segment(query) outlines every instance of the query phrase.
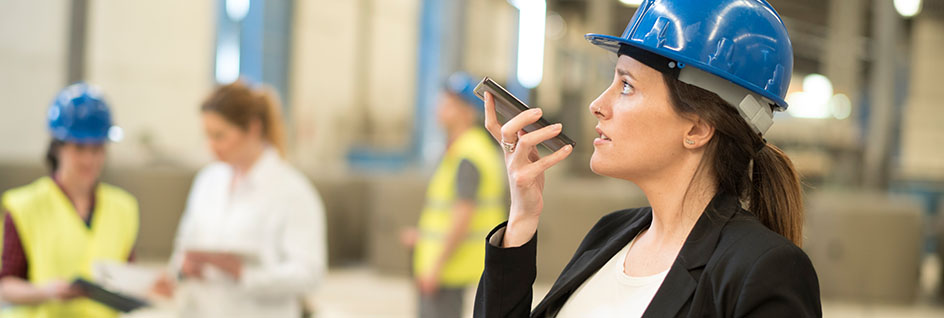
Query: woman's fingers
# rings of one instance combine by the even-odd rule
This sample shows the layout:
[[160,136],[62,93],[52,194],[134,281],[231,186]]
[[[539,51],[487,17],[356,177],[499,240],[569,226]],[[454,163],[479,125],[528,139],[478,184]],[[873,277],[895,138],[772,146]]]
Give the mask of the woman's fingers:
[[[538,155],[537,145],[545,141],[553,138],[559,135],[562,129],[562,125],[558,123],[538,129],[529,133],[518,132],[517,150],[511,156],[511,161],[508,167],[515,166],[521,166],[530,164],[538,161],[542,158]],[[551,166],[546,166],[543,170]],[[559,150],[555,153],[561,152]]]
[[485,110],[484,115],[484,125],[486,129],[496,140],[501,141],[501,125],[498,121],[495,110],[494,100],[493,96],[489,93],[485,91],[484,100],[484,106]]
[[515,184],[529,184],[547,169],[564,159],[571,153],[572,146],[567,146],[541,159],[536,148],[537,144],[555,137],[561,133],[562,124],[553,124],[528,133],[522,131],[525,127],[538,121],[543,114],[541,109],[533,108],[518,114],[503,125],[498,120],[493,96],[486,91],[484,98],[485,117],[484,122],[485,127],[493,137],[500,142],[516,143],[516,150],[512,153],[505,153],[508,162],[509,174]]
[[524,149],[529,149],[536,146],[542,142],[553,138],[560,134],[562,126],[559,122],[539,129],[523,135],[518,140],[518,146]]
[[[573,148],[571,145],[567,145],[553,153],[538,159],[530,163],[519,168],[512,176],[514,184],[520,187],[529,186],[548,169],[569,156]],[[532,158],[537,158],[537,154],[533,154]]]
[[503,125],[498,120],[493,96],[489,93],[485,91],[484,98],[485,115],[484,122],[485,127],[496,140],[513,143],[517,140],[516,134],[526,126],[536,122],[542,115],[542,111],[537,108],[530,109],[517,115]]
[[501,126],[501,137],[504,142],[515,143],[517,140],[517,134],[527,126],[536,122],[541,118],[542,112],[540,108],[533,108],[520,113]]
[[532,162],[538,161],[540,158],[539,153],[536,147],[532,147],[529,152],[528,159]]
[[542,172],[550,168],[569,156],[572,152],[573,146],[568,144],[553,153],[541,158],[533,163],[532,165],[537,167]]

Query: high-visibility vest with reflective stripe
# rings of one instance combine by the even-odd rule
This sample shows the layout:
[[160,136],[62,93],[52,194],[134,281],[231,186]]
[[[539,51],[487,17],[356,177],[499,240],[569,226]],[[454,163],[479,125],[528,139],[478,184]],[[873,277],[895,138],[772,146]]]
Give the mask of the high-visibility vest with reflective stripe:
[[444,286],[462,286],[474,284],[481,275],[484,265],[485,246],[484,241],[488,231],[506,219],[506,214],[503,202],[506,181],[501,156],[491,137],[482,128],[473,128],[466,131],[451,144],[428,185],[425,206],[420,218],[419,225],[420,236],[414,250],[414,274],[419,276],[430,270],[442,253],[447,235],[452,226],[453,209],[457,199],[457,175],[462,159],[469,160],[479,171],[479,181],[475,202],[475,209],[465,239],[458,246],[444,266],[439,278],[440,284]]
[[[28,261],[28,280],[38,287],[54,280],[63,280],[69,282],[78,277],[92,280],[92,265],[99,261],[126,262],[131,252],[137,236],[139,221],[137,201],[128,193],[116,187],[100,183],[95,190],[95,205],[90,228],[79,216],[71,202],[50,177],[43,177],[28,185],[7,191],[2,198],[3,207],[11,214]],[[118,312],[87,298],[78,298],[67,301],[52,301],[37,305],[14,306],[5,310],[4,317],[14,312],[16,317],[41,318],[70,317],[118,317]]]

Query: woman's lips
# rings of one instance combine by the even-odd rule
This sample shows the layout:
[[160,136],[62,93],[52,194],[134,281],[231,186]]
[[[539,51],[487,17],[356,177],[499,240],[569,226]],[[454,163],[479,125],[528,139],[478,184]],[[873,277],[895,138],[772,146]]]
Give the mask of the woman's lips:
[[601,145],[610,143],[613,141],[607,136],[606,136],[604,132],[597,126],[595,129],[599,136],[599,137],[595,138],[593,143],[595,144],[593,145]]

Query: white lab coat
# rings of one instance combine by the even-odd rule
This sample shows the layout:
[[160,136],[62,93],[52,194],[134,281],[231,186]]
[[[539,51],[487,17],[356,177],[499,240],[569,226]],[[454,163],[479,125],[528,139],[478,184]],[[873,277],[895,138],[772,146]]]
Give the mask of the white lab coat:
[[324,210],[321,199],[305,177],[281,158],[274,149],[268,148],[241,180],[232,186],[233,168],[225,163],[213,163],[201,170],[194,180],[185,212],[178,229],[171,268],[178,271],[187,250],[227,251],[243,255],[244,262],[241,278],[237,281],[216,268],[204,267],[203,280],[183,279],[176,294],[181,317],[213,318],[218,317],[299,317],[301,312],[300,296],[312,289],[323,275],[326,267],[326,252]]

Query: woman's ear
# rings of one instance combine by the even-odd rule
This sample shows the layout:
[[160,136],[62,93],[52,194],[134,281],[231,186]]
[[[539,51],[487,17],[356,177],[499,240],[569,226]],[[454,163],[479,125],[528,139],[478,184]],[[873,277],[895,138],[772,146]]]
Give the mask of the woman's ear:
[[696,149],[705,146],[710,141],[716,129],[711,125],[710,125],[700,117],[696,116],[692,120],[684,137],[683,146],[688,149]]
[[263,130],[263,124],[261,120],[259,119],[251,119],[249,122],[247,132],[249,136],[258,136],[264,139],[265,138],[265,134]]

